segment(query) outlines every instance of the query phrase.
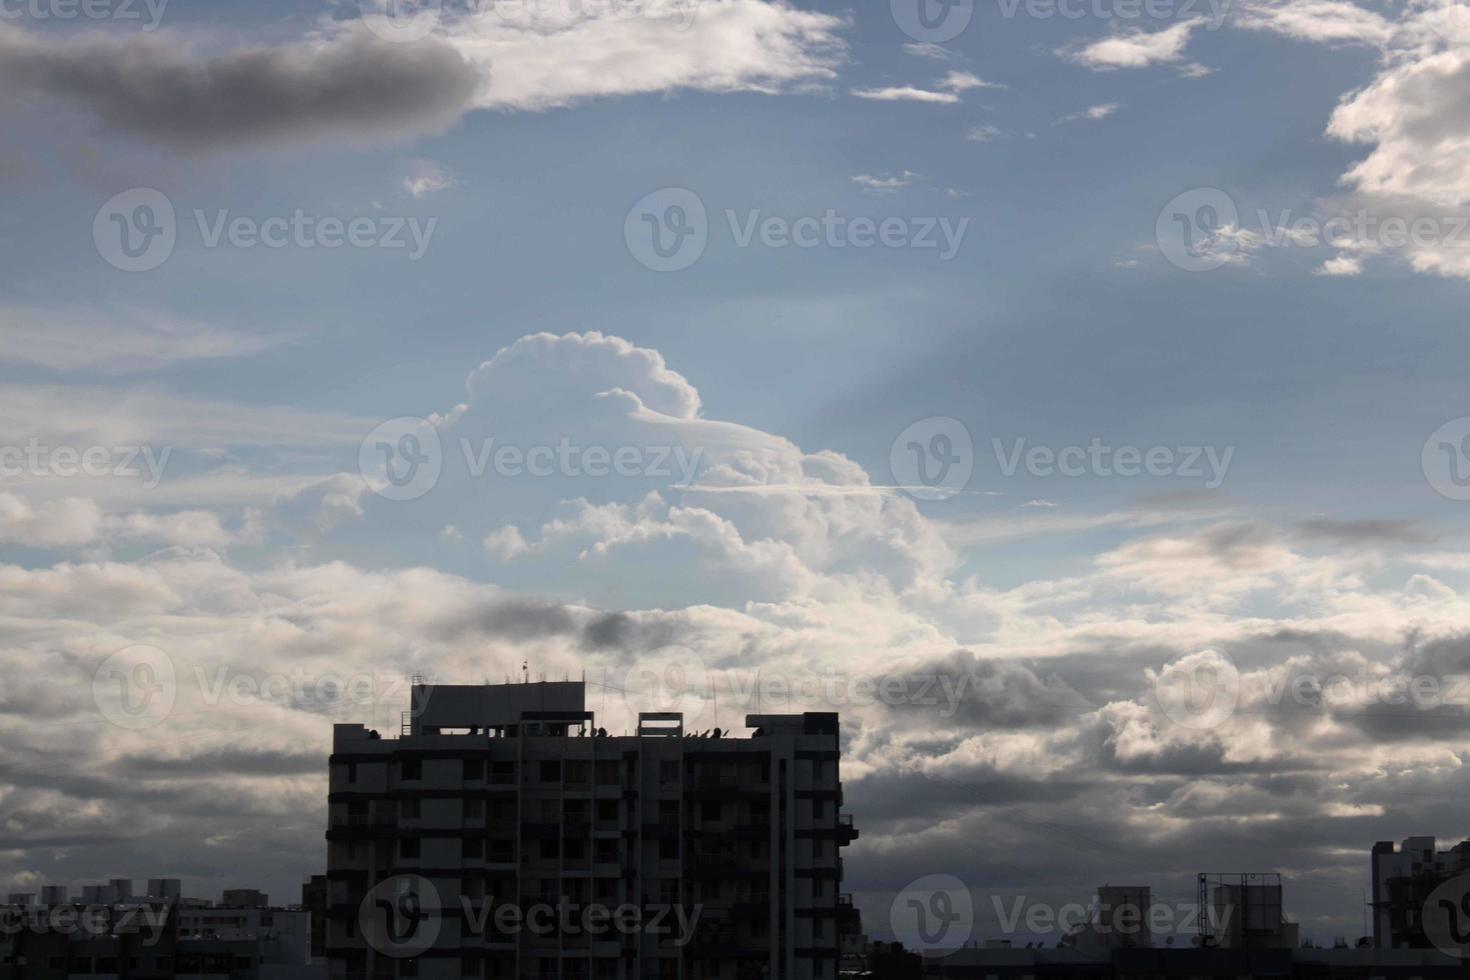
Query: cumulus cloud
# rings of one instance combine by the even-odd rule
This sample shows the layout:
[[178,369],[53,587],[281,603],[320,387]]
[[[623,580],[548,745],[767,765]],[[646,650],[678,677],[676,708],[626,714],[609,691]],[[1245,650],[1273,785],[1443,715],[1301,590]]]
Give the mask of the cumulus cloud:
[[1368,222],[1346,221],[1347,232],[1332,240],[1340,253],[1321,262],[1313,272],[1320,277],[1361,276],[1369,259],[1398,258],[1418,272],[1470,278],[1470,211],[1470,174],[1462,149],[1470,140],[1462,107],[1470,82],[1470,55],[1459,41],[1465,36],[1457,17],[1463,6],[1432,2],[1405,7],[1397,20],[1338,0],[1297,0],[1247,5],[1238,19],[1240,26],[1326,44],[1358,43],[1383,50],[1376,76],[1364,86],[1344,95],[1326,123],[1327,137],[1370,149],[1340,177],[1349,190],[1347,196],[1322,203],[1324,219],[1363,215]]

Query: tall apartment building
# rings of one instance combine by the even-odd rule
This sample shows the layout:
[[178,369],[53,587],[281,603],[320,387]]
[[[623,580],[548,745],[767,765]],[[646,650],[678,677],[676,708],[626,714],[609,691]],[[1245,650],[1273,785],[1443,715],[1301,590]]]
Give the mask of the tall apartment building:
[[1433,945],[1424,930],[1422,914],[1426,901],[1440,884],[1458,875],[1470,873],[1470,839],[1444,852],[1437,851],[1435,837],[1420,836],[1405,839],[1399,849],[1391,840],[1374,843],[1371,853],[1373,936],[1375,946],[1382,949],[1403,948],[1425,948]]
[[413,687],[411,720],[397,739],[385,739],[360,725],[336,725],[330,766],[327,953],[334,980],[364,980],[398,976],[513,980],[836,980],[842,871],[841,849],[858,835],[841,808],[838,717],[831,713],[746,716],[751,737],[688,736],[679,714],[640,714],[637,734],[611,737],[595,727],[581,682]]

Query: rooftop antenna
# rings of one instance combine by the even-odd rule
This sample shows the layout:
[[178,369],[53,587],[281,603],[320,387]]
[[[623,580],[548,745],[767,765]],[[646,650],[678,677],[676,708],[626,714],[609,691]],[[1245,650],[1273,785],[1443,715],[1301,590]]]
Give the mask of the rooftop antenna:
[[523,660],[522,668],[523,676],[523,683],[530,683],[529,664],[528,660]]

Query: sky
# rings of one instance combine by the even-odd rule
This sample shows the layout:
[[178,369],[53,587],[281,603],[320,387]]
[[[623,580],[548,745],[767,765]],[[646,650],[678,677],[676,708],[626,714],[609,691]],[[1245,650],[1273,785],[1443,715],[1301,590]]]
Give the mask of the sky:
[[1418,834],[1465,839],[1470,461],[1465,302],[1470,293],[1470,8],[1436,0],[877,0],[861,5],[771,0],[546,0],[414,2],[0,1],[0,664],[0,891],[117,877],[182,876],[190,894],[251,885],[287,901],[324,862],[326,755],[338,721],[396,729],[411,675],[447,682],[586,676],[593,708],[617,731],[643,710],[682,707],[694,728],[740,728],[746,710],[840,710],[847,805],[863,835],[846,853],[846,878],[875,936],[904,935],[904,897],[958,886],[973,898],[961,939],[999,936],[995,902],[1083,902],[1100,883],[1145,883],[1167,901],[1192,902],[1196,872],[1278,871],[1306,936],[1361,936],[1370,845]]

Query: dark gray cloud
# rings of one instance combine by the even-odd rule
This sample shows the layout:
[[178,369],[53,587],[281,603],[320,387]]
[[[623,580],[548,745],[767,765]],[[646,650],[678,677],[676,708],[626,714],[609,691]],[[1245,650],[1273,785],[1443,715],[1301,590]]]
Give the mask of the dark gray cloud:
[[60,100],[82,109],[111,130],[152,142],[193,150],[254,144],[272,145],[340,141],[355,144],[385,142],[444,129],[469,107],[484,76],[447,43],[427,39],[413,44],[390,43],[362,31],[348,31],[329,41],[237,49],[217,54],[202,54],[174,37],[156,34],[62,40],[0,24],[0,78],[10,95]]
[[1328,519],[1310,519],[1298,524],[1298,535],[1305,543],[1344,546],[1413,545],[1431,543],[1435,539],[1415,521],[1388,519],[1343,520]]

